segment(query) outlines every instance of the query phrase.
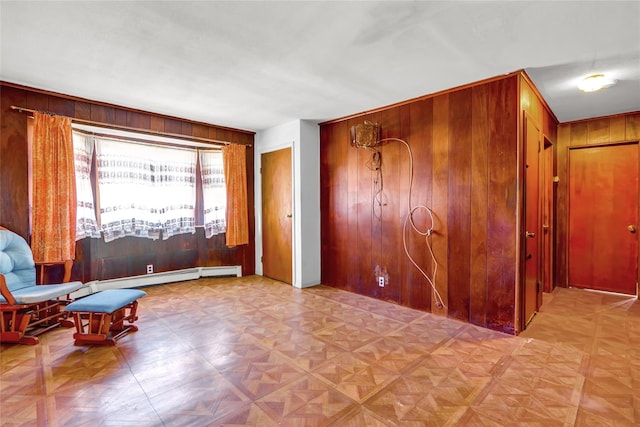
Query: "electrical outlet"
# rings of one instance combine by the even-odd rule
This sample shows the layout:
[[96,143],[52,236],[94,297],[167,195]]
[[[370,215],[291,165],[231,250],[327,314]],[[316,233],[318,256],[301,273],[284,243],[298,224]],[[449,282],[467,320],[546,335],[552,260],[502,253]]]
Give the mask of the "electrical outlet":
[[152,264],[148,264],[146,268],[147,268],[147,274],[152,274],[153,272],[153,266]]
[[384,287],[385,285],[385,280],[384,276],[379,276],[378,279],[378,283],[380,287]]

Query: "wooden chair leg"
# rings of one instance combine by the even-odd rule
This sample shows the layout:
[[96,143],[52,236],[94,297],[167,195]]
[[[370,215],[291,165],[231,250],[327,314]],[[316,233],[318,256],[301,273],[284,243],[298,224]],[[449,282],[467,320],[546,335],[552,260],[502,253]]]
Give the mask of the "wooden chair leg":
[[31,319],[31,313],[20,312],[19,310],[3,311],[0,320],[0,342],[11,342],[25,344],[37,344],[39,340],[35,337],[29,337],[24,335]]
[[39,341],[37,337],[43,333],[59,326],[74,326],[68,323],[65,325],[62,320],[67,317],[67,313],[59,310],[67,302],[62,300],[52,300],[35,304],[25,305],[4,306],[1,310],[0,323],[0,341],[24,344],[37,344]]

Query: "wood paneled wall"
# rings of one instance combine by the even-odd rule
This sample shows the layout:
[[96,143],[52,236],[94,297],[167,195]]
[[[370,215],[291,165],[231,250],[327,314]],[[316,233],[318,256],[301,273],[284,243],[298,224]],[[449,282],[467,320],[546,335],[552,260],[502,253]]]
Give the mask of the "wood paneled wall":
[[[517,275],[519,234],[517,229],[520,197],[519,160],[520,72],[511,75],[346,118],[321,124],[321,184],[322,280],[325,284],[509,333],[515,333],[516,287],[520,284]],[[430,239],[438,265],[436,285],[446,304],[446,310],[438,309],[428,283],[410,262],[403,251],[403,224],[407,216],[410,162],[407,151],[401,143],[390,141],[382,146],[383,203],[380,222],[372,212],[375,172],[366,167],[371,160],[371,151],[350,147],[349,128],[368,120],[381,124],[382,138],[402,138],[412,147],[414,161],[414,178],[411,206],[423,204],[431,208],[435,219],[434,232]],[[424,238],[407,231],[407,247],[419,265],[430,275],[434,267]],[[389,272],[389,284],[380,288],[376,282],[374,270],[377,265]],[[419,211],[415,217],[417,226],[425,231],[429,224],[428,216]]]
[[559,180],[557,196],[557,258],[556,279],[559,286],[568,286],[568,220],[569,216],[568,207],[568,169],[569,147],[581,146],[593,144],[602,144],[640,140],[640,111],[617,115],[560,124],[558,130],[557,173]]
[[[0,224],[29,239],[29,224],[27,128],[28,115],[10,109],[11,105],[47,111],[77,119],[96,121],[108,125],[133,127],[145,130],[221,140],[253,145],[254,133],[149,113],[5,83],[0,83],[1,134],[0,139],[0,192],[2,199],[0,207]],[[254,185],[253,148],[247,148],[247,174],[250,235],[250,244],[233,248],[226,248],[224,234],[207,240],[201,227],[195,235],[179,235],[162,242],[130,237],[106,243],[101,239],[84,239],[78,242],[72,278],[83,282],[142,274],[146,274],[146,264],[153,264],[156,272],[199,266],[241,265],[244,275],[255,273],[254,212]],[[53,276],[62,273],[54,271]]]

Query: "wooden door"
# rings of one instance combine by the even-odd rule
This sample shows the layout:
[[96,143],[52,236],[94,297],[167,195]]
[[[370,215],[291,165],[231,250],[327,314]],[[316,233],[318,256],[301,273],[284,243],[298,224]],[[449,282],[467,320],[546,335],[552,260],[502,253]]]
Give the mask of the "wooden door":
[[524,238],[525,254],[525,280],[523,296],[523,315],[524,325],[528,324],[538,310],[542,292],[540,284],[541,277],[540,260],[540,184],[539,162],[541,139],[541,130],[529,117],[525,115],[525,234]]
[[638,164],[638,143],[624,144],[570,149],[569,156],[569,286],[594,289],[633,295],[637,295],[638,261]]
[[263,275],[292,285],[292,164],[291,147],[263,154],[261,154],[262,194],[262,221]]

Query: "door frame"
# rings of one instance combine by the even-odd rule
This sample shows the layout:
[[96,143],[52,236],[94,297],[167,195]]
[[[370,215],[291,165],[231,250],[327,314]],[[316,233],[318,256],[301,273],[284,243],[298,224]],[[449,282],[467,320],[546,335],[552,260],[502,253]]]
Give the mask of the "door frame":
[[292,226],[292,286],[299,287],[296,281],[297,274],[296,267],[296,239],[299,219],[296,210],[295,196],[296,188],[296,161],[295,163],[296,152],[294,140],[284,143],[270,146],[262,150],[256,150],[255,160],[255,177],[254,181],[256,190],[254,199],[256,228],[256,238],[259,234],[260,240],[256,239],[256,249],[255,254],[256,274],[263,275],[263,265],[262,261],[263,253],[262,237],[263,235],[262,224],[263,220],[262,209],[262,176],[261,172],[262,164],[262,155],[283,149],[291,148],[291,169],[292,173],[291,180],[291,208],[293,217]]
[[[567,179],[566,190],[566,231],[565,235],[566,259],[566,275],[564,279],[564,287],[571,287],[569,281],[570,247],[569,223],[570,219],[569,205],[570,189],[569,177],[570,165],[570,151],[580,149],[602,147],[607,147],[634,144],[638,146],[638,169],[640,178],[640,140],[635,139],[610,142],[576,145],[567,147],[566,162]],[[636,288],[636,298],[640,298],[640,240],[638,243],[637,257]],[[637,196],[639,221],[640,223],[640,183],[639,183]],[[609,292],[607,291],[596,291],[599,292]]]

